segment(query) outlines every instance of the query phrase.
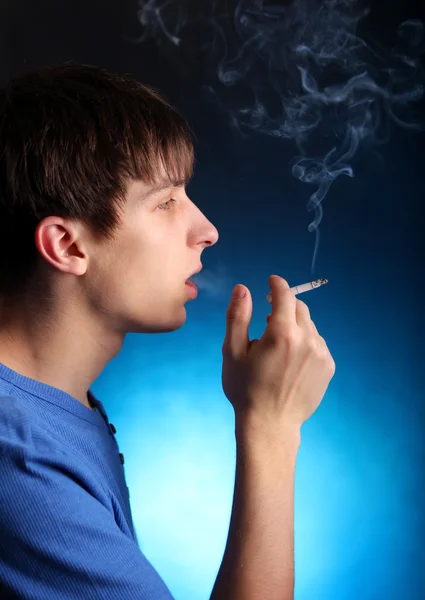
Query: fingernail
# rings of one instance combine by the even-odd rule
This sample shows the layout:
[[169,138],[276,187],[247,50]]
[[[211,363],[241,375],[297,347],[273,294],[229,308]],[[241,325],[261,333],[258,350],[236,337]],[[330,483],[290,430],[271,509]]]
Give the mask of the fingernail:
[[236,286],[233,291],[232,298],[236,299],[240,299],[244,297],[246,295],[246,291],[244,287],[240,286]]

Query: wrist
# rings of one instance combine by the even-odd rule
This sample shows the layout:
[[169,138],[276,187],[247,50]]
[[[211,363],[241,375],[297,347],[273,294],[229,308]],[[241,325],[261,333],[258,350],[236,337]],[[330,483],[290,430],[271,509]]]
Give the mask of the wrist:
[[259,444],[265,447],[276,447],[276,444],[281,447],[285,447],[297,452],[301,443],[301,427],[288,422],[287,420],[271,419],[257,413],[246,412],[241,414],[235,414],[235,435],[238,440]]

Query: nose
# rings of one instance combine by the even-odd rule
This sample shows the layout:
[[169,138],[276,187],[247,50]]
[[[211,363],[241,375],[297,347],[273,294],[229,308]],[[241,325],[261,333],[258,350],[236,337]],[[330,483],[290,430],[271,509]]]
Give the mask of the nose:
[[207,222],[209,223],[209,236],[208,234],[209,245],[213,245],[217,242],[219,238],[219,234],[217,229],[211,222]]
[[199,208],[192,201],[192,207],[194,208],[198,218],[195,217],[196,226],[194,223],[192,230],[192,236],[194,236],[198,244],[202,244],[206,247],[214,245],[219,239],[219,234],[217,228],[213,225]]
[[206,222],[204,234],[204,243],[206,247],[214,245],[218,240],[219,238],[219,234],[217,229],[209,220],[205,218]]

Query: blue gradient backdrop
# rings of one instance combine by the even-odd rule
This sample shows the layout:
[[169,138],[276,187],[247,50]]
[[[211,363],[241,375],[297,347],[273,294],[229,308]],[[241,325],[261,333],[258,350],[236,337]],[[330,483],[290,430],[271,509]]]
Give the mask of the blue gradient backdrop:
[[[74,59],[98,64],[120,72],[131,72],[142,81],[159,87],[189,120],[198,137],[196,175],[187,192],[219,230],[220,240],[202,256],[205,271],[221,275],[222,287],[216,297],[201,289],[198,299],[187,303],[187,323],[178,331],[164,335],[128,335],[121,353],[106,367],[91,389],[105,404],[123,453],[135,524],[142,550],[164,579],[177,600],[207,600],[211,591],[226,543],[233,493],[235,457],[234,413],[221,388],[221,351],[225,330],[225,314],[232,287],[239,282],[248,286],[255,302],[249,337],[261,337],[271,305],[266,302],[269,274],[280,274],[292,285],[310,281],[314,235],[306,230],[312,219],[305,206],[311,190],[292,176],[290,163],[296,153],[293,143],[251,134],[244,139],[237,136],[223,116],[205,101],[196,73],[176,69],[179,56],[167,57],[151,39],[137,46],[124,39],[138,34],[137,2],[91,2],[84,10],[67,1],[58,6],[45,0],[36,6],[17,0],[7,17],[16,36],[9,38],[9,60],[3,75],[58,60]],[[339,177],[325,198],[320,244],[314,276],[329,278],[329,285],[300,297],[309,307],[319,332],[324,336],[336,362],[336,374],[318,410],[303,427],[296,474],[295,505],[295,600],[419,600],[425,598],[425,503],[423,261],[424,256],[423,207],[425,189],[424,134],[394,129],[391,139],[376,153],[372,148],[361,148],[353,163],[355,178]],[[421,16],[418,4],[397,2],[390,14],[382,14],[376,5],[370,19],[371,33],[383,36],[403,19]]]

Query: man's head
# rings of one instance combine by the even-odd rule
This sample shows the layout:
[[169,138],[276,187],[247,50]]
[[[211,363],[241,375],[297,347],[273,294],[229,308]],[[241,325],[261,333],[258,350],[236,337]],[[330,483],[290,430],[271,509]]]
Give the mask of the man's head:
[[21,305],[60,318],[72,304],[74,318],[91,319],[118,332],[166,332],[180,327],[185,319],[184,303],[188,300],[186,280],[201,267],[200,258],[203,249],[217,242],[218,232],[186,195],[185,185],[193,173],[193,148],[189,128],[181,116],[155,91],[127,76],[115,75],[96,67],[69,63],[30,72],[14,78],[0,94],[0,305],[11,312]]

